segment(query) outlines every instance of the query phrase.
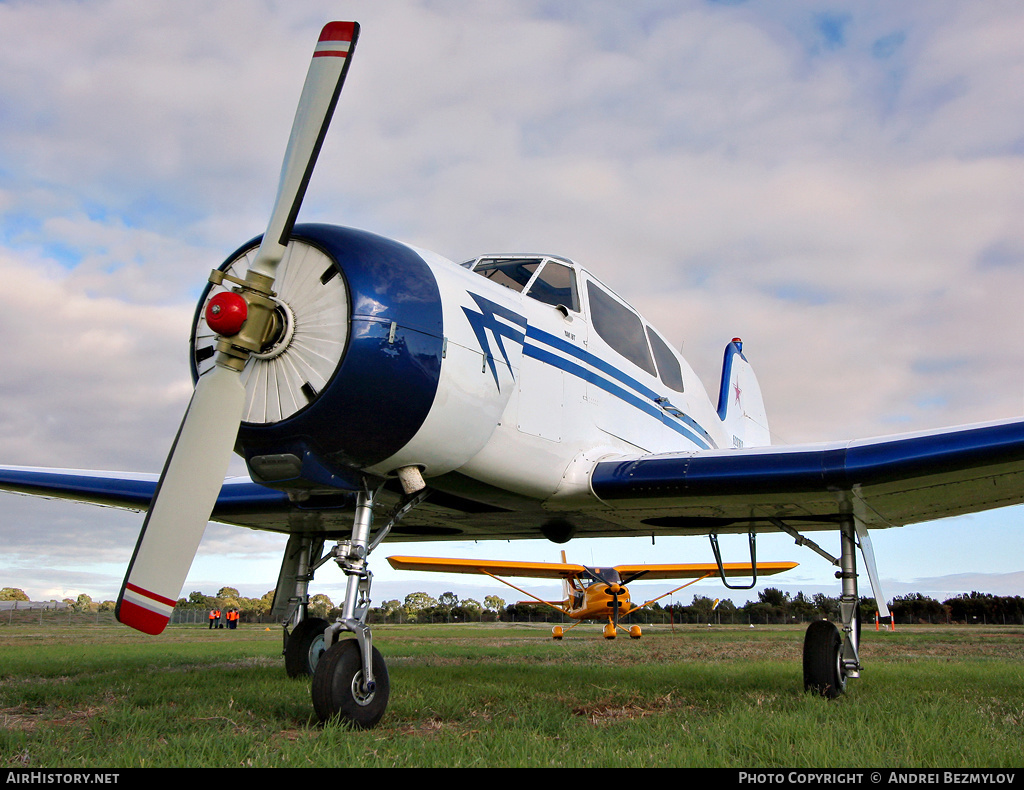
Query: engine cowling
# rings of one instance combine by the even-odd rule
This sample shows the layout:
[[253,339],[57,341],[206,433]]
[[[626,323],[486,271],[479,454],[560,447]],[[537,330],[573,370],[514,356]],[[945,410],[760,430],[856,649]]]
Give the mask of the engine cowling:
[[[442,310],[435,276],[419,254],[410,247],[366,232],[326,225],[297,225],[275,282],[278,328],[272,341],[250,360],[243,374],[248,401],[236,444],[255,480],[286,488],[358,488],[358,473],[396,454],[419,431],[432,407],[440,380],[444,340]],[[191,350],[193,376],[195,380],[213,365],[216,336],[206,323],[206,304],[226,288],[210,284],[202,296],[195,316]],[[244,273],[261,240],[257,237],[239,248],[219,268],[227,273]]]
[[[295,493],[360,489],[364,475],[387,477],[404,467],[417,466],[426,477],[444,474],[473,460],[494,434],[517,380],[527,319],[515,313],[515,294],[439,256],[365,231],[329,225],[296,225],[275,281],[277,328],[263,349],[249,359],[242,374],[248,401],[235,445],[255,481]],[[198,302],[190,347],[194,380],[213,367],[217,336],[207,323],[207,308],[227,286],[209,284]],[[244,273],[259,245],[259,236],[243,245],[219,267],[224,273]]]

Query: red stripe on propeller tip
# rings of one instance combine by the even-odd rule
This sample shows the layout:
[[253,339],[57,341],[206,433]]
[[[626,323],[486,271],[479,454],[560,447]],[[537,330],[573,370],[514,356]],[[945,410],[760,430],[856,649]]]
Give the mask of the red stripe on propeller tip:
[[120,622],[141,632],[152,635],[158,635],[164,630],[169,620],[169,616],[156,613],[138,605],[126,600],[122,600],[118,612],[118,618]]
[[333,42],[351,42],[354,35],[355,26],[355,22],[329,22],[322,30],[318,42],[332,41]]
[[313,54],[313,58],[324,57],[334,57],[347,58],[350,49],[356,32],[356,22],[333,22],[328,24],[323,28]]
[[172,607],[176,605],[176,601],[152,592],[132,583],[126,583],[126,588],[152,600]]

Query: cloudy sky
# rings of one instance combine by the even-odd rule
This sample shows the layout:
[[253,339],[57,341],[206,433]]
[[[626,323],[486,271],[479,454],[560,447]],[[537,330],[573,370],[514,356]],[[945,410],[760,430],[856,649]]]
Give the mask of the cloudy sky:
[[[256,2],[0,0],[0,276],[4,295],[0,318],[0,463],[158,472],[189,395],[187,337],[195,300],[210,268],[265,226],[295,105],[316,35],[328,19],[356,19],[363,36],[300,218],[366,228],[462,260],[491,250],[551,251],[577,259],[632,302],[682,350],[713,392],[725,342],[739,335],[760,379],[777,444],[856,438],[1017,416],[1024,408],[1020,307],[1024,284],[1024,7],[1019,2],[720,2],[565,0]],[[0,586],[21,587],[36,600],[86,592],[98,599],[115,597],[142,519],[117,511],[4,495],[0,497]],[[911,590],[941,595],[977,589],[1024,595],[1021,507],[873,534],[887,596]],[[225,584],[260,595],[275,582],[281,538],[212,525],[184,590],[214,591]],[[652,547],[639,540],[571,542],[568,554],[580,562],[711,559],[705,539],[686,539]],[[839,592],[826,562],[788,540],[762,541],[758,557],[803,562],[787,581],[791,587]],[[401,552],[556,559],[558,546],[531,544],[402,546]],[[376,599],[426,588],[376,562]],[[341,574],[322,570],[315,590],[340,597]],[[456,586],[443,578],[431,590]]]

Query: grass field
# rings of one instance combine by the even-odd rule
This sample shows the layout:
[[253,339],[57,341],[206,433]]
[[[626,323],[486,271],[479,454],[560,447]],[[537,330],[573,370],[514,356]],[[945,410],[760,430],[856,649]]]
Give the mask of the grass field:
[[179,626],[154,639],[115,625],[71,625],[57,629],[18,624],[0,627],[0,768],[436,766],[779,767],[1024,767],[1024,627],[907,626],[894,633],[864,630],[862,654],[866,669],[844,698],[831,702],[801,693],[802,627],[653,627],[640,641],[600,639],[598,626],[582,626],[562,642],[550,641],[546,625],[379,626],[374,641],[388,660],[392,692],[389,710],[378,729],[362,732],[315,723],[307,680],[289,680],[284,674],[279,629],[248,626],[231,632]]

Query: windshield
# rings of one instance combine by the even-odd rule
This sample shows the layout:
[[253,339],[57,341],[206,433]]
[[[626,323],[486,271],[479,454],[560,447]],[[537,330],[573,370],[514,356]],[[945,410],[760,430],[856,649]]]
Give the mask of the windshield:
[[522,292],[541,263],[541,259],[486,259],[478,262],[472,271],[495,282],[518,292]]
[[593,568],[585,566],[588,573],[592,576],[594,581],[590,583],[598,582],[610,584],[621,584],[621,579],[619,574],[615,568]]
[[520,293],[526,292],[527,296],[555,307],[563,307],[575,312],[580,312],[580,301],[573,269],[570,265],[541,257],[519,256],[482,257],[461,265],[490,280]]

